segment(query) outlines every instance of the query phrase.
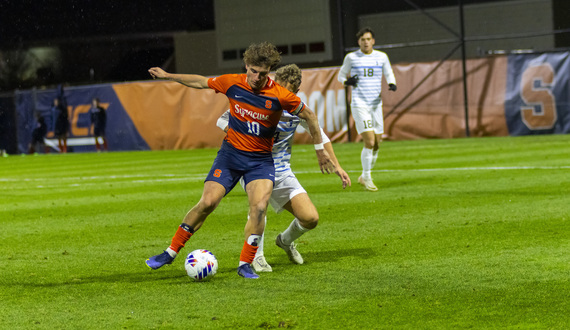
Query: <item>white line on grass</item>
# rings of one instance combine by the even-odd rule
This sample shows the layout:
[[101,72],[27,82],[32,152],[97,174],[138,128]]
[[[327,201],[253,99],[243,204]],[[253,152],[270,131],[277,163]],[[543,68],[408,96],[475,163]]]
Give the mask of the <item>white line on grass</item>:
[[[171,174],[149,175],[139,174],[100,176],[74,177],[25,178],[27,179],[9,178],[0,178],[0,182],[40,182],[44,183],[36,188],[52,188],[66,186],[76,188],[86,186],[99,185],[107,183],[120,184],[125,183],[129,184],[136,183],[153,183],[176,182],[186,182],[201,181],[205,179],[207,173],[188,175],[178,174]],[[570,166],[510,166],[506,167],[471,167],[449,168],[415,169],[385,169],[373,170],[373,172],[381,173],[392,172],[421,172],[452,171],[475,171],[498,170],[563,170],[570,169]],[[321,171],[293,171],[297,174],[317,174]],[[44,184],[54,180],[60,183],[64,183],[61,181],[71,181],[74,183],[68,184]],[[351,170],[347,173],[360,173],[360,170]]]
[[[440,171],[468,171],[491,170],[524,170],[528,169],[535,170],[549,170],[570,169],[570,166],[512,166],[510,167],[474,167],[452,168],[444,168],[422,169],[395,169],[375,170],[371,172],[400,172],[404,171],[417,172]],[[347,171],[350,172],[361,172],[359,171]]]
[[[156,177],[173,178],[180,181],[180,178],[188,178],[192,179],[199,178],[205,178],[206,174],[195,174],[193,175],[175,174],[145,175],[139,174],[141,175],[121,175],[99,176],[89,176],[73,177],[67,176],[61,177],[57,176],[32,178],[18,179],[20,178],[0,178],[0,182],[33,182],[49,180],[68,181],[83,181],[96,180],[123,179],[156,178]],[[169,180],[167,179],[158,179],[161,180]],[[140,181],[146,181],[145,179]]]
[[[76,181],[103,180],[114,180],[135,179],[137,180],[127,180],[124,182],[135,182],[139,183],[171,181],[181,181],[185,180],[192,181],[205,179],[208,173],[202,173],[198,174],[187,175],[181,174],[164,174],[154,175],[139,174],[99,176],[65,177],[29,178],[24,179],[14,178],[0,178],[0,182],[43,182],[51,180],[66,181],[74,181],[74,186],[81,185]],[[472,171],[495,170],[559,170],[570,169],[570,166],[509,166],[507,167],[469,167],[447,168],[402,169],[380,169],[371,171],[380,173],[387,172],[422,172],[445,171]],[[321,171],[293,171],[297,174],[317,174]],[[349,170],[348,173],[359,173],[361,170]]]
[[[450,168],[443,168],[421,169],[386,169],[372,170],[372,172],[384,173],[385,172],[419,172],[450,171],[472,171],[495,170],[528,170],[526,169],[535,170],[555,170],[570,169],[570,166],[513,166],[509,167],[472,167]],[[319,171],[293,171],[297,174],[312,174],[319,173]],[[362,170],[349,170],[348,173],[360,173]]]

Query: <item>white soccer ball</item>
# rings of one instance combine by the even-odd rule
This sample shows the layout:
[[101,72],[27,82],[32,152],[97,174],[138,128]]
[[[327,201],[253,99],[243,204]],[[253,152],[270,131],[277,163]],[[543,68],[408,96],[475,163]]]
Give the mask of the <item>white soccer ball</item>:
[[189,253],[185,261],[185,268],[188,275],[191,278],[195,281],[202,281],[208,279],[212,277],[216,274],[218,267],[218,263],[217,259],[210,251],[203,249],[199,249],[193,251]]

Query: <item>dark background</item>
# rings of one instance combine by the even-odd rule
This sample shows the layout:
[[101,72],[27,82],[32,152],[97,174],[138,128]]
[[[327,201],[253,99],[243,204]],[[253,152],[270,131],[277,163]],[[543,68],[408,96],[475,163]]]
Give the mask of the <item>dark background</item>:
[[184,0],[141,1],[125,0],[108,1],[104,0],[2,0],[0,4],[0,42],[3,46],[13,46],[22,41],[57,40],[72,38],[114,36],[112,35],[147,33],[171,31],[190,31],[214,29],[214,13],[213,0],[202,0],[198,1]]
[[[149,62],[172,70],[174,49],[173,33],[184,31],[191,32],[215,29],[214,0],[61,0],[0,0],[0,91],[53,85],[63,83],[72,85],[149,79],[146,72]],[[416,10],[414,4],[424,9],[445,6],[457,6],[460,0],[330,0],[330,6],[339,22],[340,28],[332,34],[340,50],[347,45],[354,46],[359,15],[393,11]],[[34,47],[54,47],[60,52],[60,66],[57,70],[47,65],[38,69],[34,79],[23,79],[21,72],[35,59],[26,54],[26,50]],[[567,18],[570,11],[570,0],[554,0],[554,29],[570,28],[570,22]],[[556,47],[570,47],[570,34],[556,35]],[[495,1],[491,0],[461,0],[464,5]],[[326,63],[339,66],[343,58],[336,55],[338,63]]]
[[[173,35],[177,32],[189,32],[215,30],[214,0],[0,0],[0,149],[6,149],[10,153],[16,153],[14,91],[18,89],[41,88],[51,88],[59,84],[66,86],[149,79],[147,71],[149,65],[159,65],[172,70],[174,49]],[[358,15],[409,10],[417,10],[414,5],[424,9],[448,6],[454,6],[497,1],[493,0],[329,0],[333,27],[333,42],[340,55],[347,46],[356,46],[355,34],[358,29]],[[570,30],[570,0],[553,0],[553,30]],[[57,50],[59,64],[57,68],[34,57],[29,50],[43,47]],[[556,33],[555,38],[555,48],[570,48],[570,33]],[[340,65],[343,57],[335,56],[337,63],[326,63],[330,65]],[[25,75],[31,68],[35,75],[30,78]]]

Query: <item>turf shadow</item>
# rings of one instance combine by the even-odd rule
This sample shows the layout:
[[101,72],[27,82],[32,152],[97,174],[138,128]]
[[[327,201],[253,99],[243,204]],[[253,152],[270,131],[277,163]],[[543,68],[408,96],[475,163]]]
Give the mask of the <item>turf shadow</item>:
[[329,263],[332,261],[337,261],[341,259],[348,258],[368,259],[376,257],[379,251],[371,248],[345,248],[343,249],[330,250],[312,251],[300,251],[306,263]]

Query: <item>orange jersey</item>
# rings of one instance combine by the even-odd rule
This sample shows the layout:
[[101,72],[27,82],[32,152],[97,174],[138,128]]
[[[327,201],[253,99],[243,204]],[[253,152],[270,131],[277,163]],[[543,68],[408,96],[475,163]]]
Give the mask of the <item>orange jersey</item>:
[[258,92],[254,92],[246,81],[246,74],[229,74],[209,79],[208,86],[219,93],[223,93],[228,97],[230,104],[230,116],[227,135],[224,139],[237,149],[245,151],[271,153],[273,144],[273,138],[283,110],[295,115],[301,112],[305,106],[299,97],[269,78],[265,86]]

